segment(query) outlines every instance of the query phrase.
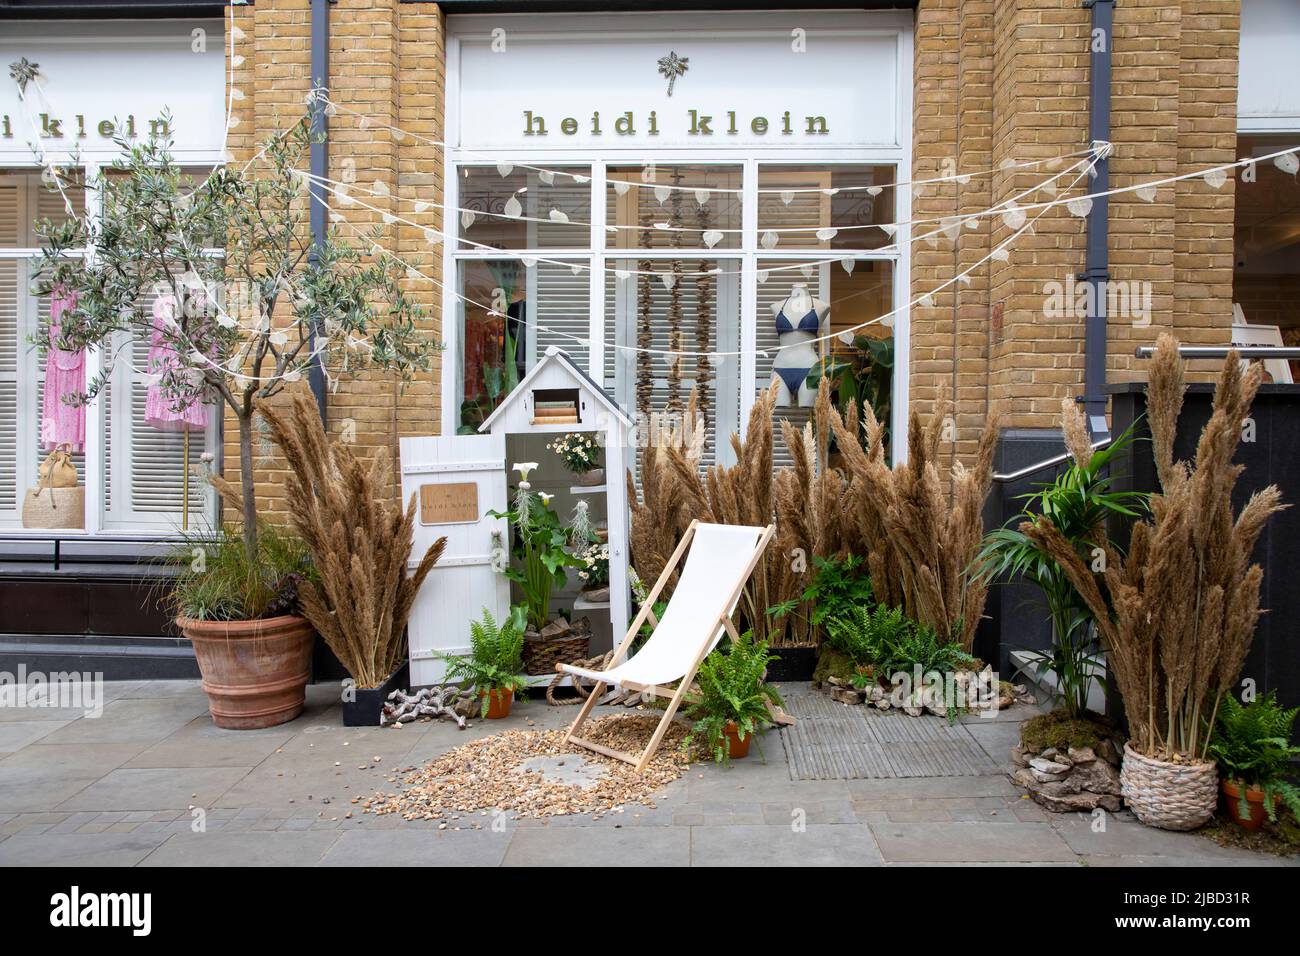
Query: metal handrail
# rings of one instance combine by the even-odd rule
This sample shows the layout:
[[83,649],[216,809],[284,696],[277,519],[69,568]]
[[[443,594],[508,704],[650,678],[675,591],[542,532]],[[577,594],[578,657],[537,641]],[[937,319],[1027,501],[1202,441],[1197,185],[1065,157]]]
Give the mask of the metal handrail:
[[[1002,483],[1014,481],[1050,467],[1061,464],[1071,458],[1071,453],[1066,451],[1039,462],[1010,473],[995,473],[992,477],[994,481]],[[1108,436],[1091,444],[1090,448],[1094,451],[1109,445],[1113,439]]]
[[[106,535],[97,533],[92,534],[84,532],[73,534],[0,533],[0,543],[15,543],[19,544],[49,542],[53,545],[52,561],[54,570],[59,570],[63,562],[62,545],[66,543],[95,545],[100,544],[174,544],[182,539],[177,534],[168,534]],[[34,560],[35,556],[26,554],[16,555],[0,552],[0,564]]]
[[[1230,352],[1236,352],[1240,358],[1281,359],[1300,359],[1300,347],[1284,346],[1178,346],[1179,356],[1194,359],[1222,359],[1227,357]],[[1153,356],[1156,346],[1136,346],[1135,353],[1136,357],[1145,359]]]

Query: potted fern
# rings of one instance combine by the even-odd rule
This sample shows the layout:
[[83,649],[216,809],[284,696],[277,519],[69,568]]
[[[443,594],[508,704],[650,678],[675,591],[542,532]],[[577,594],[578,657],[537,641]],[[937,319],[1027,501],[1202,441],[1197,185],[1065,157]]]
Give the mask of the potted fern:
[[751,632],[747,631],[726,650],[716,649],[702,662],[696,677],[700,693],[686,708],[685,715],[694,722],[682,745],[686,749],[699,739],[718,763],[747,756],[751,739],[763,730],[769,719],[771,705],[782,706],[783,702],[775,687],[765,682],[767,667],[776,658],[768,653],[768,643],[754,640]]
[[1234,822],[1245,831],[1260,830],[1266,817],[1276,823],[1276,805],[1282,801],[1300,820],[1300,789],[1285,780],[1290,761],[1300,756],[1300,748],[1290,744],[1293,725],[1300,708],[1284,709],[1277,703],[1275,690],[1247,705],[1240,704],[1232,694],[1225,695],[1211,739],[1210,752],[1217,761],[1222,777],[1221,787]]
[[445,676],[448,681],[461,682],[473,687],[481,700],[481,713],[487,720],[508,717],[514,696],[523,692],[527,685],[520,676],[525,625],[525,609],[516,605],[505,620],[498,625],[488,608],[484,608],[481,621],[471,621],[471,653],[467,656],[444,656],[447,665]]

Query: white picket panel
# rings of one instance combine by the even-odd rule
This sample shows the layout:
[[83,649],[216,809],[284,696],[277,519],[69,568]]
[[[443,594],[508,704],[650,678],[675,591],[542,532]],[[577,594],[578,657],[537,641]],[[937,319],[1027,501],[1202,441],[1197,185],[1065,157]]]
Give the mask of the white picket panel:
[[[412,687],[440,683],[446,667],[438,655],[468,653],[470,643],[469,622],[480,617],[485,606],[499,622],[509,612],[509,580],[493,571],[490,563],[494,532],[500,532],[502,544],[508,546],[506,521],[488,517],[488,512],[506,510],[505,436],[490,435],[404,438],[400,440],[403,501],[417,494],[417,511],[411,565],[439,536],[448,538],[443,556],[428,576],[415,601],[408,625]],[[419,517],[418,494],[423,485],[469,483],[477,486],[477,521],[442,524],[423,524]]]

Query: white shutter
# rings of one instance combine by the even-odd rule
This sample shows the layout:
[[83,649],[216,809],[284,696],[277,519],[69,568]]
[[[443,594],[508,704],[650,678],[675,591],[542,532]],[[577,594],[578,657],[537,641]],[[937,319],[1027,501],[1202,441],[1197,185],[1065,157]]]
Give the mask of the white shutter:
[[529,277],[530,293],[527,304],[529,328],[532,335],[529,351],[530,366],[545,354],[547,348],[553,345],[566,352],[578,367],[586,370],[589,359],[589,347],[575,339],[586,341],[590,336],[590,282],[588,269],[579,269],[576,274],[569,266],[548,262],[539,262]]
[[[13,512],[20,503],[17,481],[18,368],[19,346],[18,317],[18,271],[27,264],[23,260],[0,260],[0,513]],[[0,221],[6,211],[6,191],[0,186]],[[4,228],[4,223],[0,222],[0,229]]]

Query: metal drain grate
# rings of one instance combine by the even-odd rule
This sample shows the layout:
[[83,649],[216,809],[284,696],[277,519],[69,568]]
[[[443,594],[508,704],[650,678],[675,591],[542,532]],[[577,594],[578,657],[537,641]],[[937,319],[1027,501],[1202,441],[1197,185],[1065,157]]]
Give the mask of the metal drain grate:
[[796,718],[796,724],[783,730],[779,736],[785,749],[792,779],[801,780],[968,776],[999,772],[998,768],[963,725],[932,716],[915,717],[882,712],[866,706],[845,706],[816,691],[785,696],[786,711]]

